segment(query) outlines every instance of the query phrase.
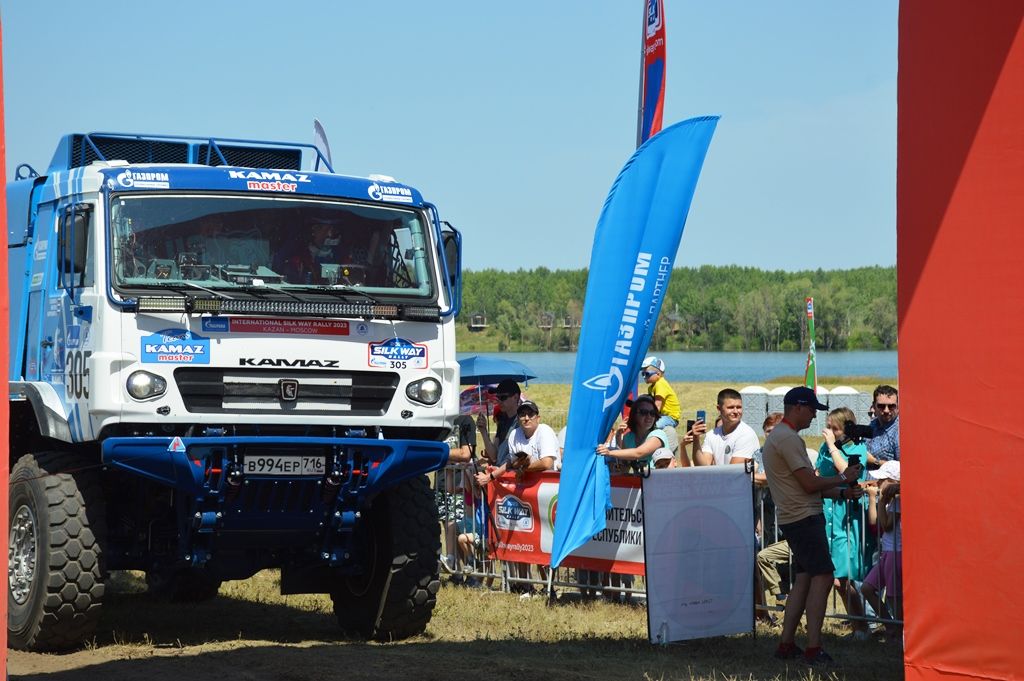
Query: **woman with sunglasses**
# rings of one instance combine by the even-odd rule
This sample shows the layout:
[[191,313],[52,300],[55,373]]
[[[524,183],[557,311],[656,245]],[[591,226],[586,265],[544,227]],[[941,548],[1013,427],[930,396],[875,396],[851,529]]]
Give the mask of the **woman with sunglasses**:
[[641,394],[634,402],[626,425],[628,430],[624,433],[620,428],[615,437],[619,449],[610,449],[607,444],[598,445],[597,454],[629,462],[636,462],[640,464],[650,464],[653,460],[654,468],[665,468],[678,465],[669,448],[669,438],[665,431],[654,426],[661,415],[653,397]]

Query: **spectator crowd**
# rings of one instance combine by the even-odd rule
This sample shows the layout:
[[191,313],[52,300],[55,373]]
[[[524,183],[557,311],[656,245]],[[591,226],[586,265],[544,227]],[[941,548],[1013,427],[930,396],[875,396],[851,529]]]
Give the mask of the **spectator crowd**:
[[[651,469],[697,466],[746,465],[755,485],[755,529],[759,544],[755,577],[758,620],[781,629],[777,658],[802,660],[812,666],[830,666],[833,660],[822,647],[820,635],[829,593],[834,591],[846,614],[852,640],[866,640],[880,634],[888,641],[902,643],[899,413],[898,390],[885,384],[874,389],[870,410],[870,435],[856,428],[855,413],[845,406],[829,410],[818,451],[808,449],[800,434],[826,407],[811,388],[795,387],[783,399],[784,412],[769,413],[763,422],[764,444],[743,417],[743,395],[733,388],[723,388],[716,397],[717,417],[709,430],[702,410],[684,422],[679,398],[666,377],[667,364],[656,356],[643,360],[641,377],[648,391],[628,403],[626,417],[595,449],[615,474],[650,474]],[[498,476],[560,470],[564,436],[542,422],[540,405],[524,397],[516,381],[507,380],[490,389],[498,403],[493,416],[460,417],[450,439],[452,462],[474,471],[458,479],[449,472],[437,473],[438,506],[446,537],[442,567],[458,579],[458,565],[473,567],[475,558],[486,554],[488,521],[482,493]],[[629,578],[580,570],[578,579],[586,596],[605,591],[613,599],[630,586]],[[512,564],[508,572],[523,598],[533,595],[530,564]],[[806,617],[807,642],[803,650],[796,645],[795,635],[800,618]],[[882,619],[886,626],[873,632],[868,623]],[[781,624],[771,613],[785,609]]]

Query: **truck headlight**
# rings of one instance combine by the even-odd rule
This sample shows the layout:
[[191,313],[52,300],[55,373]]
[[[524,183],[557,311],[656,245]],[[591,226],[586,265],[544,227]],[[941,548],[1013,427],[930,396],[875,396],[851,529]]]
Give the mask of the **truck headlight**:
[[440,383],[436,378],[429,377],[410,383],[406,389],[406,393],[410,400],[429,405],[437,404],[443,391]]
[[127,379],[126,386],[128,392],[130,396],[138,400],[142,400],[163,394],[166,390],[167,385],[165,379],[149,372],[140,370],[132,373]]

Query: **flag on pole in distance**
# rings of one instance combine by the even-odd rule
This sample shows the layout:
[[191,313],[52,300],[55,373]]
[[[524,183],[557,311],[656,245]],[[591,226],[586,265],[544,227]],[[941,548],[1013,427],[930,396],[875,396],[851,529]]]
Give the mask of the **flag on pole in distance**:
[[638,134],[638,147],[662,129],[666,68],[666,33],[663,0],[647,0],[644,40],[643,66],[641,76],[641,91],[640,102],[641,110]]
[[604,442],[641,367],[641,363],[650,342],[667,287],[698,177],[719,117],[694,118],[669,127],[640,147],[626,163],[609,192],[597,224],[591,258],[580,337],[573,379],[552,550],[551,566],[558,566],[567,555],[605,527],[605,510],[610,504],[609,475],[604,460],[594,452],[597,445]]
[[809,344],[807,361],[805,368],[805,386],[810,388],[816,391],[816,355],[813,302],[813,297],[806,297],[806,310],[808,329]]

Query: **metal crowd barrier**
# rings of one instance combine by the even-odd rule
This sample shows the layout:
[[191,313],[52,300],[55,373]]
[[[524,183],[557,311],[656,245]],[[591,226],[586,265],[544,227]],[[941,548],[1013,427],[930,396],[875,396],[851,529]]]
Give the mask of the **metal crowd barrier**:
[[[548,566],[496,560],[488,546],[495,535],[489,510],[487,490],[476,485],[471,478],[476,470],[475,463],[450,465],[436,475],[444,475],[448,484],[454,482],[452,494],[462,496],[462,520],[442,521],[443,554],[458,556],[456,564],[442,563],[442,570],[451,582],[496,588],[506,592],[528,593],[536,587],[564,596],[567,589],[575,591],[579,598],[603,597],[610,600],[643,603],[647,597],[643,578],[628,575],[562,568],[551,574]],[[755,608],[760,614],[780,613],[785,609],[778,596],[786,597],[792,585],[792,555],[780,534],[773,507],[767,504],[764,489],[752,484],[758,553],[755,557]],[[903,625],[902,620],[873,613],[860,591],[861,581],[852,579],[863,615],[849,614],[836,589],[832,590],[826,617],[849,621],[863,621],[877,625]],[[860,515],[860,536],[846,536],[864,555],[868,552],[870,535],[874,530],[868,526],[866,505],[850,502]],[[763,577],[773,566],[779,573],[777,603],[768,605],[766,595],[773,588]],[[456,515],[453,508],[443,506],[452,499],[438,495],[441,517]],[[878,562],[880,550],[867,558],[868,569]],[[888,606],[895,612],[898,602],[893,599]],[[449,522],[456,525],[454,534],[447,526]],[[457,544],[462,537],[462,554]]]

